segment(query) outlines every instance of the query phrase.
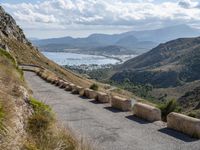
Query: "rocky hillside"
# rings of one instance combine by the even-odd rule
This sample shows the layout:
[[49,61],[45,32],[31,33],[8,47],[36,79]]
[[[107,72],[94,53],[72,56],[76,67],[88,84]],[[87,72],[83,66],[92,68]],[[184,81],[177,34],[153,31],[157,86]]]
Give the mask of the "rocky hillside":
[[17,150],[23,144],[22,141],[25,141],[26,137],[25,125],[27,121],[29,116],[31,115],[33,110],[31,108],[28,103],[29,95],[29,91],[28,93],[27,87],[24,81],[22,72],[18,69],[17,65],[13,57],[7,52],[1,49],[0,50],[0,104],[0,149],[11,150],[12,150],[14,146]]
[[20,42],[26,44],[30,45],[30,43],[26,38],[21,28],[20,29],[18,25],[17,25],[15,21],[9,14],[5,12],[3,8],[0,5],[0,35],[1,37],[5,37],[15,39]]
[[23,32],[21,28],[17,25],[15,21],[10,15],[6,13],[2,7],[0,7],[0,47],[6,49],[14,56],[19,64],[36,64],[44,67],[54,72],[59,76],[61,76],[72,82],[73,82],[84,87],[88,87],[92,84],[91,81],[84,79],[68,70],[64,69],[58,65],[51,61],[45,57],[28,41]]
[[68,129],[61,127],[56,120],[55,115],[52,110],[49,106],[33,98],[31,90],[27,85],[24,79],[23,73],[18,64],[24,63],[31,64],[37,64],[47,68],[50,68],[54,71],[59,75],[78,82],[85,85],[89,84],[89,81],[83,79],[68,71],[66,71],[46,58],[37,51],[26,38],[23,32],[19,27],[11,16],[4,11],[2,7],[0,7],[0,150],[40,150],[44,149],[53,150],[57,149],[58,150],[68,149],[72,150],[79,149],[83,149],[79,142]]
[[112,76],[112,79],[116,81],[122,81],[127,77],[132,83],[146,84],[148,83],[158,88],[164,88],[180,86],[188,82],[192,82],[200,79],[200,42],[200,38],[183,38],[168,42],[164,44],[160,44],[159,46],[144,54],[137,57],[126,62],[118,68],[118,72]]
[[148,52],[144,54],[130,60],[126,62],[120,66],[115,70],[117,72],[112,75],[111,79],[119,83],[129,80],[133,85],[143,85],[144,87],[147,85],[152,85],[153,87],[149,92],[147,96],[156,100],[160,101],[172,99],[177,99],[181,106],[183,106],[184,111],[193,112],[199,114],[199,97],[200,75],[200,37],[195,38],[183,38],[171,41],[160,45]]
[[190,113],[188,114],[194,117],[200,118],[200,87],[196,87],[194,90],[186,92],[183,96],[178,99],[178,101],[184,108],[186,110]]

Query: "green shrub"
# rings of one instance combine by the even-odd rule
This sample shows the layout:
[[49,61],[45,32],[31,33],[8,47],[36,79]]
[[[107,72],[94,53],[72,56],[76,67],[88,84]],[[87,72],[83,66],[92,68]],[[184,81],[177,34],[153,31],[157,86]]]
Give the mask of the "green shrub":
[[33,98],[30,98],[30,103],[34,110],[34,114],[29,118],[28,123],[28,128],[30,132],[31,130],[31,133],[39,133],[44,131],[48,129],[48,128],[54,121],[54,116],[52,112],[50,107],[47,105]]
[[39,101],[34,98],[30,97],[30,103],[36,113],[39,112],[46,112],[51,113],[52,112],[51,108],[47,105]]
[[34,111],[33,115],[29,118],[28,123],[28,127],[27,132],[28,130],[29,135],[26,141],[24,142],[23,149],[28,150],[73,150],[77,149],[78,145],[77,141],[66,131],[62,128],[57,126],[56,122],[53,115],[51,108],[47,105],[33,98],[30,98],[30,103]]
[[165,103],[160,105],[159,107],[162,113],[162,117],[163,121],[166,121],[167,115],[172,112],[176,112],[181,110],[178,110],[181,108],[179,107],[178,106],[178,105],[176,101],[177,100],[170,100]]
[[94,83],[94,85],[93,83],[90,87],[90,89],[97,91],[99,87],[98,85]]
[[29,118],[28,123],[29,127],[28,125],[30,131],[33,133],[39,133],[44,131],[48,129],[49,125],[50,126],[52,121],[51,118],[49,118],[42,114],[38,113],[34,114]]
[[194,118],[197,118],[197,113],[195,112],[191,112],[187,115]]
[[21,80],[24,81],[23,72],[19,67],[17,64],[17,63],[14,57],[8,52],[0,48],[0,56],[6,57],[7,59],[11,60],[11,61],[16,68],[17,71],[19,72]]
[[11,55],[10,53],[0,48],[0,55],[5,57],[11,60],[13,63],[14,64],[16,65],[16,61],[15,60]]

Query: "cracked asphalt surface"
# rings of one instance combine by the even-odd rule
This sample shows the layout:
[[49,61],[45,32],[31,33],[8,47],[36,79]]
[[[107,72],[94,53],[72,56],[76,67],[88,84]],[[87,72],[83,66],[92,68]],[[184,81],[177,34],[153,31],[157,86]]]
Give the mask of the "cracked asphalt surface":
[[80,97],[78,95],[74,95],[46,82],[39,77],[33,72],[24,72],[25,78],[30,88],[32,89],[34,97],[46,103],[52,107],[59,121],[65,126],[73,131],[78,138],[82,138],[87,140],[95,149],[102,150],[200,150],[200,140],[193,139],[185,135],[175,131],[166,128],[165,124],[161,122],[150,123],[140,119],[133,116],[131,112],[122,112],[115,109],[111,108],[109,104],[100,104],[93,100]]

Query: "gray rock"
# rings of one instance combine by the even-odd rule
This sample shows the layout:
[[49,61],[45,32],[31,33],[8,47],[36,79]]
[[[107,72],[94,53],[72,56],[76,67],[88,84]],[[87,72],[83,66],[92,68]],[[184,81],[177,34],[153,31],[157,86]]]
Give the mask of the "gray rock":
[[18,26],[12,16],[5,12],[2,6],[0,6],[0,38],[4,38],[5,37],[9,38],[13,39],[12,38],[17,40],[25,44],[31,45],[31,44],[25,36],[22,29]]

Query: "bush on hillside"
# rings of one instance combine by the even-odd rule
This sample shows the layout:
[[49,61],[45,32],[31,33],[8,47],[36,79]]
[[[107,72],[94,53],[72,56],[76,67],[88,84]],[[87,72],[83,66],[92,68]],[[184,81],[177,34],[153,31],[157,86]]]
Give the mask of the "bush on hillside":
[[30,103],[34,111],[33,115],[29,118],[28,125],[28,133],[29,135],[26,141],[24,142],[23,149],[30,150],[75,150],[81,148],[79,149],[85,150],[89,150],[89,148],[85,147],[84,143],[79,144],[79,141],[76,140],[71,132],[66,130],[66,129],[59,126],[57,124],[54,118],[51,108],[47,105],[33,98],[30,98]]
[[162,113],[162,117],[163,121],[166,121],[167,119],[167,115],[172,112],[180,112],[180,107],[178,107],[177,101],[173,99],[171,100],[170,100],[165,103],[160,105],[159,107]]
[[99,87],[98,85],[94,83],[94,85],[93,83],[90,87],[90,89],[97,91]]
[[37,133],[42,132],[48,129],[48,128],[52,123],[54,121],[54,117],[50,107],[47,105],[41,102],[40,102],[33,98],[30,98],[30,103],[34,111],[34,113],[29,119],[28,124],[28,128],[30,132],[31,130],[31,133]]
[[187,115],[194,118],[197,118],[197,113],[195,112],[191,112]]

